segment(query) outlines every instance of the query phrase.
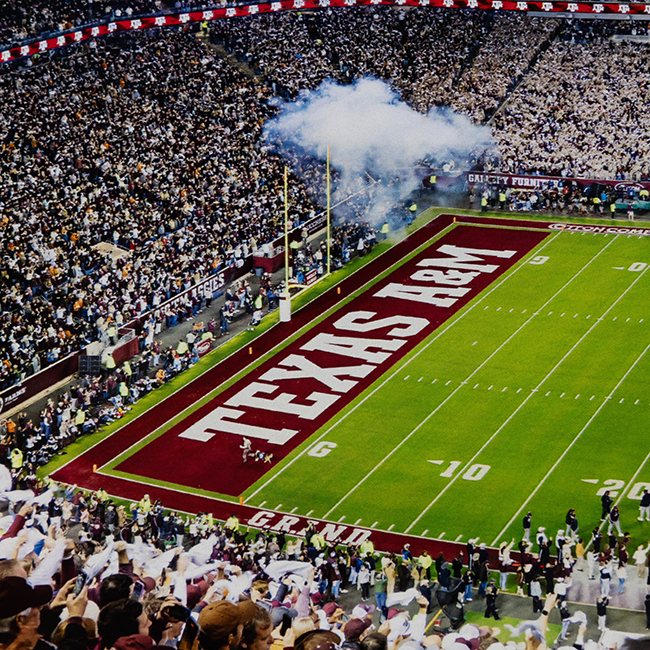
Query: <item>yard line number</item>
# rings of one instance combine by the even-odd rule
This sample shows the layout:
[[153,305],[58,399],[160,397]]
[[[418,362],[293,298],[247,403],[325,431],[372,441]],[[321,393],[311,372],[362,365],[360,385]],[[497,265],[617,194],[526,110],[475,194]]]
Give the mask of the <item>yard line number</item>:
[[[622,480],[609,479],[602,482],[604,486],[597,491],[597,496],[603,496],[607,490],[612,498],[616,498],[621,490],[625,487],[626,482]],[[634,500],[640,500],[644,489],[648,489],[650,492],[650,483],[644,482],[637,482],[632,486],[627,495],[628,498]]]
[[[473,464],[462,474],[461,478],[470,481],[478,481],[482,479],[491,468],[489,465],[479,464]],[[463,464],[462,461],[449,461],[449,467],[439,474],[444,478],[453,478],[455,471]],[[429,460],[428,462],[438,465],[443,465],[445,461],[439,460]]]

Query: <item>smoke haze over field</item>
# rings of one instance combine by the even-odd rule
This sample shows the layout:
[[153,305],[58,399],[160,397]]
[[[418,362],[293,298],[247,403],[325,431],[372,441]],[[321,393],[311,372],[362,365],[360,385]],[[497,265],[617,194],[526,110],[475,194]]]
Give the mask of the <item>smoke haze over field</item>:
[[[301,93],[297,101],[282,103],[278,117],[268,122],[265,128],[265,138],[274,149],[291,160],[295,158],[325,160],[329,144],[332,165],[339,175],[333,196],[333,203],[368,183],[367,174],[382,181],[372,189],[372,205],[366,217],[377,224],[393,206],[401,203],[422,183],[415,173],[416,163],[427,156],[440,164],[453,161],[457,169],[462,168],[470,153],[476,149],[489,147],[492,142],[489,127],[472,125],[467,117],[446,110],[434,109],[427,115],[420,114],[400,100],[384,81],[366,78],[347,86],[341,86],[331,81],[324,82],[318,89]],[[339,209],[338,216],[350,216]],[[324,187],[319,191],[324,195]]]

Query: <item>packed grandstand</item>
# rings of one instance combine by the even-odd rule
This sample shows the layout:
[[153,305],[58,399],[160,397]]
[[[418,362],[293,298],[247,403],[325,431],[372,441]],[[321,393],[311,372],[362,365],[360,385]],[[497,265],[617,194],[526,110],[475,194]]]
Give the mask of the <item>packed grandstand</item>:
[[[505,209],[562,214],[616,214],[618,200],[647,198],[649,65],[646,22],[529,16],[513,12],[391,7],[360,7],[254,16],[186,27],[113,34],[13,61],[0,67],[0,177],[1,274],[0,391],[95,343],[115,344],[122,327],[137,320],[139,365],[108,369],[43,408],[38,423],[21,414],[1,421],[2,448],[12,472],[3,477],[5,517],[0,520],[0,644],[4,647],[145,648],[160,644],[186,650],[192,615],[203,628],[198,638],[202,648],[284,647],[421,648],[545,647],[549,612],[567,593],[552,587],[554,579],[570,582],[573,565],[554,565],[550,578],[535,546],[521,548],[521,562],[511,566],[509,556],[492,557],[492,567],[512,576],[529,561],[524,587],[534,604],[534,618],[507,642],[497,628],[462,624],[463,600],[484,596],[495,615],[496,587],[489,582],[487,557],[414,558],[409,553],[380,557],[371,546],[339,549],[308,529],[303,541],[249,532],[235,520],[223,526],[207,514],[184,520],[145,498],[128,512],[108,497],[37,481],[35,469],[77,436],[115,420],[132,403],[196,361],[198,341],[224,334],[241,313],[254,326],[261,311],[274,308],[282,286],[265,274],[255,296],[246,282],[191,296],[186,292],[202,280],[242,266],[253,253],[263,254],[283,232],[283,173],[290,164],[291,221],[303,249],[293,257],[293,275],[324,272],[327,248],[308,245],[309,232],[300,229],[324,209],[324,159],[302,158],[298,150],[284,156],[264,139],[264,126],[281,111],[282,102],[307,96],[328,79],[347,86],[366,76],[383,80],[413,112],[448,109],[490,129],[494,145],[453,159],[428,156],[419,161],[434,176],[448,170],[557,177],[563,180],[517,191],[490,183],[477,184],[459,199]],[[0,40],[12,47],[96,21],[182,10],[183,2],[16,2],[0,9]],[[358,181],[330,253],[335,267],[369,250],[390,215],[397,226],[411,222],[410,201],[377,218],[370,211],[371,178]],[[227,298],[218,315],[192,329],[185,347],[160,348],[160,333],[197,316],[224,290]],[[628,552],[616,539],[598,555],[600,577],[628,565]],[[558,607],[558,615],[576,625],[575,647],[605,647],[585,638],[584,620]],[[634,183],[630,194],[605,183],[587,195],[573,178]],[[426,627],[439,604],[454,632]],[[225,625],[227,616],[244,624],[244,637]],[[536,587],[540,576],[550,594],[543,606]],[[39,638],[28,630],[41,606]],[[372,586],[378,610],[351,600],[367,601]],[[339,609],[342,586],[356,592]],[[128,600],[135,590],[147,593],[134,605]]]

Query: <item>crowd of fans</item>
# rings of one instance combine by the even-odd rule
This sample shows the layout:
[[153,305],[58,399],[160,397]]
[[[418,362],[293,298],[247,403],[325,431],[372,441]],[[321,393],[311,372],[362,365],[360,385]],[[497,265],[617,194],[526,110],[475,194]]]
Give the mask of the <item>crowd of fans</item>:
[[67,0],[63,2],[53,3],[47,0],[13,0],[3,3],[0,9],[0,43],[13,44],[50,33],[56,33],[109,18],[153,13],[167,9],[169,5],[163,0]]
[[[263,122],[274,110],[265,103],[271,91],[241,75],[185,33],[123,35],[95,42],[66,56],[19,72],[1,69],[0,92],[6,109],[0,119],[0,136],[5,144],[0,154],[1,202],[0,263],[2,317],[0,381],[4,387],[103,336],[113,323],[120,326],[194,284],[197,279],[240,264],[250,252],[279,235],[283,213],[282,184],[283,161],[258,143]],[[307,218],[314,208],[300,181],[291,179],[291,209],[295,219]]]
[[[387,80],[407,102],[413,95],[415,108],[427,110],[433,104],[444,105],[448,103],[448,93],[476,42],[488,32],[489,15],[483,12],[425,9],[395,10],[384,6],[349,9],[332,9],[310,13],[287,13],[273,16],[265,15],[237,21],[221,21],[211,26],[213,39],[223,42],[225,47],[263,73],[276,92],[288,97],[295,97],[301,89],[314,89],[327,78],[346,83],[365,75]],[[425,85],[427,89],[420,93],[420,85]]]
[[[190,650],[196,640],[203,650],[270,648],[377,650],[418,650],[434,647],[444,650],[504,650],[544,650],[553,640],[547,637],[549,616],[564,624],[556,647],[562,646],[573,623],[578,629],[573,648],[597,650],[605,646],[585,638],[588,620],[583,612],[570,613],[567,598],[572,570],[598,564],[602,578],[615,559],[619,567],[628,563],[625,537],[612,548],[594,532],[593,546],[587,554],[581,540],[576,539],[577,521],[572,510],[556,539],[558,557],[550,557],[551,542],[541,526],[533,542],[525,528],[518,561],[510,554],[515,542],[501,544],[497,561],[482,544],[467,543],[465,550],[450,550],[432,558],[426,550],[416,557],[407,542],[399,553],[377,553],[371,538],[351,547],[329,542],[311,521],[297,538],[270,530],[250,531],[234,514],[222,523],[206,512],[184,517],[145,495],[138,503],[115,503],[104,490],[88,492],[29,477],[12,482],[8,469],[0,466],[3,512],[0,522],[0,644],[3,648],[128,649],[146,649],[157,646]],[[465,624],[464,603],[485,599],[485,618],[499,619],[497,596],[514,574],[521,595],[527,589],[533,615],[517,626],[505,625],[511,640],[500,641],[501,628]],[[640,548],[634,557],[640,575],[645,573],[647,549]],[[432,629],[429,615],[441,605],[444,615]],[[601,595],[598,622],[604,617]],[[368,604],[372,592],[376,604]]]
[[[95,340],[105,339],[107,330],[157,307],[198,279],[227,267],[240,265],[248,254],[281,233],[283,160],[261,141],[263,125],[278,110],[269,102],[274,92],[290,97],[331,77],[343,83],[366,74],[386,79],[403,98],[419,110],[448,104],[482,122],[524,74],[525,79],[492,122],[499,155],[481,157],[476,166],[487,170],[639,179],[646,176],[645,117],[639,97],[647,86],[646,45],[610,42],[609,37],[622,29],[619,23],[544,20],[508,13],[370,7],[260,16],[211,24],[212,37],[265,74],[267,85],[245,77],[186,32],[157,31],[109,37],[0,71],[0,91],[6,109],[0,119],[0,176],[2,180],[0,226],[2,330],[0,337],[0,390]],[[291,160],[300,178],[291,178],[292,210],[296,223],[315,214],[322,189],[323,164]],[[577,199],[528,192],[509,195],[511,209],[569,208],[577,213],[598,209]],[[371,188],[362,188],[363,201],[349,204],[355,215],[365,219]]]
[[607,38],[617,27],[589,29],[579,22],[567,26],[560,39],[555,40],[494,120],[493,130],[500,156],[499,171],[519,173],[536,173],[568,177],[640,180],[650,176],[645,135],[650,127],[647,114],[641,108],[645,102],[649,79],[648,64],[650,49],[647,44],[628,42],[615,43]]
[[538,56],[543,46],[548,45],[549,40],[560,25],[560,21],[556,19],[530,18],[514,12],[499,17],[478,51],[471,65],[460,78],[458,84],[452,90],[450,104],[455,111],[467,114],[477,123],[484,123],[503,102],[506,96],[525,74],[534,58]]
[[[183,30],[116,35],[0,70],[0,141],[0,303],[0,389],[95,340],[110,341],[114,328],[156,307],[207,275],[238,264],[251,252],[280,235],[284,161],[260,143],[263,123],[276,112],[269,101],[274,93],[290,97],[331,77],[345,84],[364,74],[386,79],[417,110],[448,104],[482,122],[491,115],[521,78],[525,79],[493,122],[500,157],[480,161],[484,168],[574,176],[647,177],[647,46],[609,42],[607,28],[483,12],[372,8],[255,17],[213,24],[211,36],[265,75],[268,86],[242,75]],[[50,644],[71,650],[95,647],[129,649],[166,645],[184,650],[196,616],[203,650],[259,650],[271,644],[301,649],[347,647],[354,650],[483,649],[501,643],[493,629],[458,625],[460,635],[424,634],[435,581],[454,592],[457,605],[477,594],[497,613],[485,549],[468,549],[467,558],[412,558],[406,546],[401,555],[379,558],[369,542],[357,549],[331,546],[313,528],[297,541],[263,532],[253,537],[233,518],[223,526],[204,513],[187,521],[145,498],[127,511],[101,491],[93,495],[37,481],[34,469],[73,438],[122,416],[132,402],[196,360],[195,344],[201,337],[225,331],[239,309],[255,320],[257,300],[244,285],[231,290],[219,315],[176,348],[162,350],[155,338],[160,329],[197,314],[212,297],[196,298],[147,322],[140,359],[99,378],[88,378],[45,408],[36,424],[23,414],[0,423],[0,438],[16,472],[3,474],[0,501],[12,505],[0,522],[0,646],[33,649],[39,643],[36,628]],[[564,600],[566,584],[576,561],[600,572],[601,582],[628,564],[625,535],[598,541],[594,531],[592,558],[567,521],[553,562],[550,541],[540,529],[535,551],[525,542],[516,582],[543,611],[521,648],[544,648],[548,611]],[[121,11],[127,15],[166,9],[152,2],[30,3],[14,0],[0,12],[0,39],[20,39]],[[349,221],[336,232],[331,250],[334,268],[371,249],[377,233],[367,225]],[[600,210],[597,203],[550,191],[506,194],[504,207],[542,203],[549,209]],[[345,586],[359,588],[365,602],[372,586],[384,626],[371,635],[370,607],[350,611],[346,623],[336,601]],[[319,208],[308,192],[322,170],[310,179],[292,178],[290,200],[296,225]],[[295,279],[324,269],[326,250],[305,245],[293,258]],[[412,620],[389,606],[410,598],[420,610]],[[278,289],[264,278],[261,295],[274,308]],[[513,571],[506,543],[499,558],[502,578]],[[548,601],[542,606],[538,578],[545,579]],[[367,201],[352,208],[363,215]]]
[[405,11],[380,6],[277,15],[216,23],[212,28],[212,37],[264,75],[276,94],[294,98],[300,90],[316,88],[323,80],[331,78],[345,84],[365,74],[387,80],[404,100],[423,113],[434,106],[449,106],[482,124],[509,99],[491,123],[497,148],[479,161],[479,168],[496,171],[596,178],[642,179],[649,176],[644,135],[648,129],[642,109],[647,81],[648,45],[631,42],[611,42],[612,35],[645,32],[629,21],[562,21],[552,18],[540,19],[509,12],[498,14],[413,8]]

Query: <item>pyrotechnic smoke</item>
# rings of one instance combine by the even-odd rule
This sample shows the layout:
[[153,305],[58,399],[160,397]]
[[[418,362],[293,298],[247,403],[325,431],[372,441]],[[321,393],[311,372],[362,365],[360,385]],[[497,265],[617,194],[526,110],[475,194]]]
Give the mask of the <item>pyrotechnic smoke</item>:
[[[473,125],[466,117],[447,110],[433,109],[427,116],[417,112],[399,99],[385,82],[374,79],[364,78],[344,87],[328,80],[314,91],[304,91],[295,102],[283,102],[277,117],[266,124],[265,137],[270,146],[289,159],[305,161],[325,160],[328,144],[331,151],[331,164],[338,174],[334,202],[370,183],[369,177],[381,181],[365,194],[371,195],[371,204],[364,218],[377,223],[384,219],[391,208],[402,203],[413,191],[421,186],[421,179],[416,172],[416,163],[426,157],[440,163],[453,162],[457,171],[463,166],[472,151],[491,146],[491,136],[488,127]],[[345,212],[346,204],[336,214],[349,217]]]

